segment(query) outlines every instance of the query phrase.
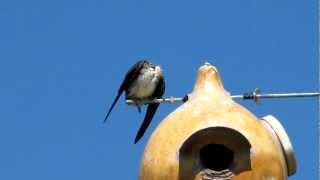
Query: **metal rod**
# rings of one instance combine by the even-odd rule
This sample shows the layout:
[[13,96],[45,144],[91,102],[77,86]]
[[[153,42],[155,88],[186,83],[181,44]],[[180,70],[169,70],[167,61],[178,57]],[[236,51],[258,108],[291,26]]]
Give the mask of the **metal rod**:
[[129,105],[141,105],[148,104],[163,103],[170,103],[183,102],[183,99],[185,98],[177,97],[170,97],[168,98],[163,98],[150,100],[140,101],[139,102],[131,100],[126,100],[126,103]]
[[257,94],[257,97],[260,98],[286,98],[301,97],[309,97],[320,96],[320,93],[315,92],[313,93],[291,93],[275,94]]
[[[253,100],[256,102],[260,100],[260,99],[264,99],[287,98],[291,98],[310,97],[315,97],[320,96],[320,92],[316,92],[298,93],[282,93],[264,94],[260,94],[260,90],[256,88],[253,92],[241,94],[242,95],[231,95],[232,98],[236,100]],[[175,97],[163,98],[151,100],[141,101],[137,102],[132,100],[126,100],[127,105],[142,105],[146,104],[163,103],[170,103],[183,102],[187,101],[188,97],[189,96],[184,96],[186,97]]]

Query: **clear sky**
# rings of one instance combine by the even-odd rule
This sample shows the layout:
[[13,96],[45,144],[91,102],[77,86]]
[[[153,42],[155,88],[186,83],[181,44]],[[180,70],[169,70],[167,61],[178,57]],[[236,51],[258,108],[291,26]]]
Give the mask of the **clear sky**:
[[[207,61],[217,66],[219,70],[226,89],[233,94],[251,91],[256,87],[260,87],[264,93],[318,91],[318,45],[317,0],[266,0],[262,1],[250,0],[203,0],[199,1],[165,0],[158,1],[142,0],[56,0],[52,1],[36,0],[0,0],[0,7],[0,138],[0,179],[5,180],[62,180],[115,179],[119,177],[130,180],[138,177],[140,160],[144,146],[157,124],[179,105],[164,105],[160,107],[150,127],[141,141],[134,146],[133,141],[144,115],[137,112],[136,108],[127,107],[122,99],[115,108],[107,124],[102,124],[105,115],[128,68],[141,58],[150,58],[155,63],[163,67],[167,83],[166,96],[181,96],[189,93],[192,89],[198,67]],[[291,139],[295,150],[298,166],[297,173],[289,180],[318,179],[318,106],[316,97],[303,99],[265,100],[260,106],[250,102],[240,102],[259,117],[272,114],[281,120]]]

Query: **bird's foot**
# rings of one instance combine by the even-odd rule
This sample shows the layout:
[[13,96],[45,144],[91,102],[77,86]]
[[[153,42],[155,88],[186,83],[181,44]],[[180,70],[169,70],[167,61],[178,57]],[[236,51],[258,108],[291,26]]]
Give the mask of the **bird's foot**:
[[144,101],[137,99],[130,99],[133,103],[133,105],[138,107],[139,108],[144,105]]

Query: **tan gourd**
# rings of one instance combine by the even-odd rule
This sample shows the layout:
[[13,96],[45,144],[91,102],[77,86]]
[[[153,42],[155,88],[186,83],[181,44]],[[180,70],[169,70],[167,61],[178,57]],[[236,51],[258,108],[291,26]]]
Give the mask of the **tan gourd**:
[[207,63],[199,68],[198,75],[193,91],[189,96],[189,100],[166,117],[159,125],[153,133],[146,145],[141,164],[140,175],[140,180],[172,180],[217,179],[252,180],[286,180],[288,175],[293,174],[295,170],[295,160],[293,168],[288,170],[288,160],[285,154],[282,144],[277,135],[267,123],[260,120],[253,114],[240,105],[233,101],[229,93],[225,91],[216,68]]

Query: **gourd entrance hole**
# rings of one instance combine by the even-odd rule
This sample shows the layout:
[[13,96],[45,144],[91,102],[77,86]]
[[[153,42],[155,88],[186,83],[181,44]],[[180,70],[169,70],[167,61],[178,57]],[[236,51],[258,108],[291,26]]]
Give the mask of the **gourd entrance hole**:
[[230,149],[223,145],[219,144],[210,144],[206,145],[200,149],[200,160],[203,166],[206,168],[216,171],[221,171],[229,168],[234,158],[234,153]]

